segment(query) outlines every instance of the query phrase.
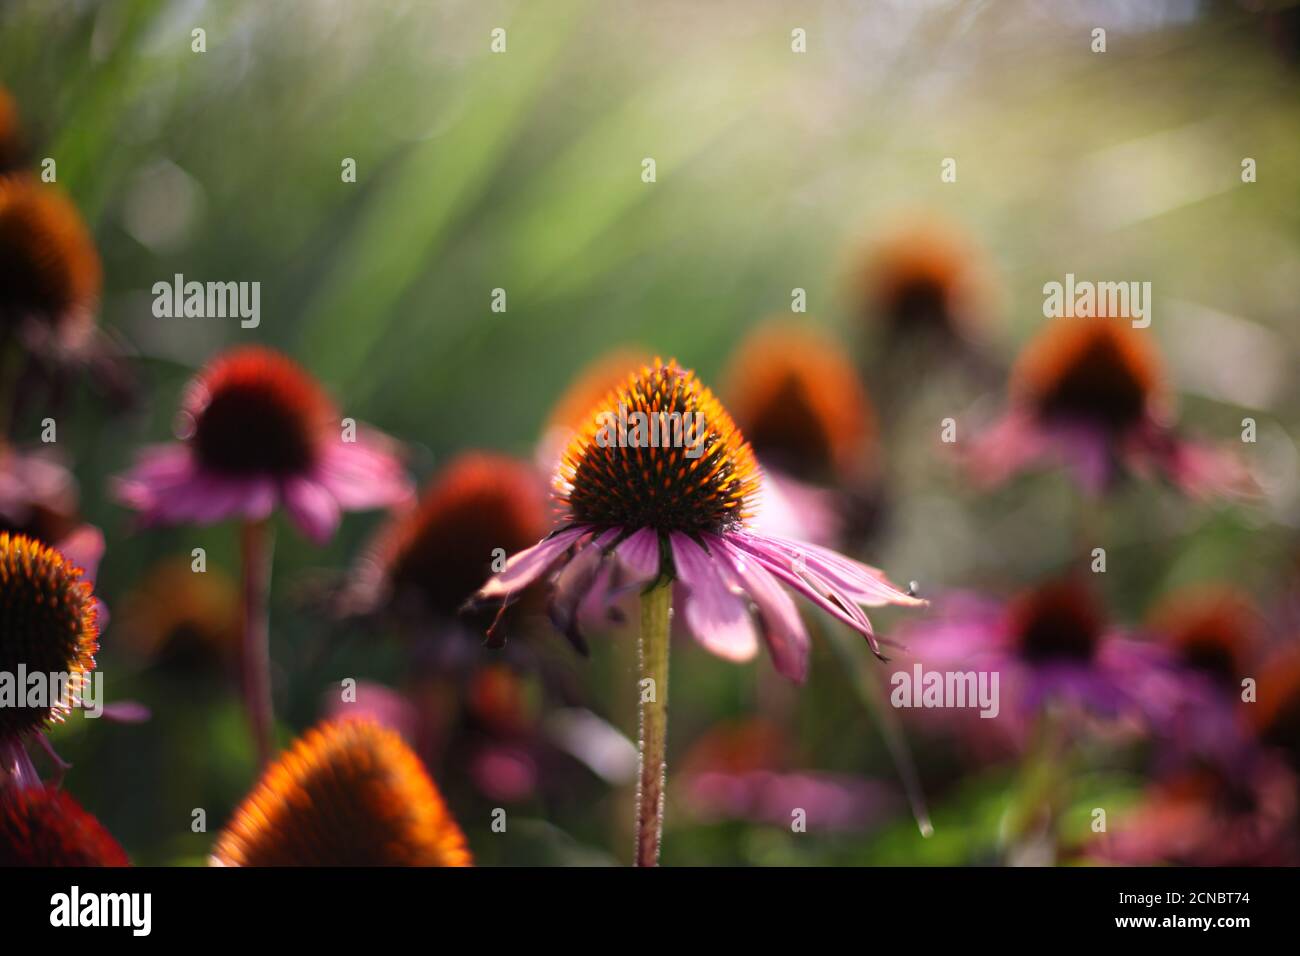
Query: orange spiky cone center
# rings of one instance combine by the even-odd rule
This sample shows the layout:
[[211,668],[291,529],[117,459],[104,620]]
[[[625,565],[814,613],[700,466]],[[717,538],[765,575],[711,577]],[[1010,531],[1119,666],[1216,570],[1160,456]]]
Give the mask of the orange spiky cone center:
[[554,481],[557,497],[570,520],[599,527],[648,528],[667,531],[723,533],[741,527],[749,516],[761,479],[752,450],[720,402],[688,371],[657,359],[653,365],[640,369],[598,403],[565,451]]
[[419,759],[394,732],[369,721],[348,718],[311,729],[270,767],[215,843],[213,862],[229,866],[466,866],[472,863],[465,839]]
[[45,681],[60,681],[62,696],[41,706],[27,706],[25,697],[15,706],[0,707],[0,736],[10,736],[37,729],[51,720],[59,720],[76,704],[87,676],[94,668],[98,642],[97,611],[90,583],[84,579],[83,574],[55,549],[27,536],[0,533],[0,672],[16,675],[21,666],[28,675],[40,674]]

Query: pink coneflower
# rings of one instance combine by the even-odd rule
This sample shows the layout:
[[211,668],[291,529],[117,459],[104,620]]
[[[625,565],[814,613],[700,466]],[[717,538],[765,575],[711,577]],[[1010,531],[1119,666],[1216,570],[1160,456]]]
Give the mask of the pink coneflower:
[[1120,816],[1112,833],[1099,836],[1084,849],[1088,856],[1101,862],[1127,866],[1165,865],[1213,867],[1232,866],[1293,866],[1300,862],[1300,819],[1296,778],[1280,761],[1258,759],[1230,773],[1215,767],[1192,767],[1151,784],[1136,807]]
[[233,672],[238,653],[241,627],[239,590],[234,580],[220,568],[210,566],[202,573],[195,573],[189,556],[165,559],[147,568],[122,601],[120,611],[115,616],[115,641],[139,661],[183,676],[208,678]]
[[467,452],[455,457],[432,477],[415,505],[396,510],[378,532],[354,572],[341,604],[348,613],[388,612],[419,629],[447,629],[461,607],[490,572],[493,559],[501,550],[508,554],[528,546],[547,530],[545,488],[531,467],[516,459],[488,452]]
[[915,340],[932,345],[964,342],[977,338],[991,320],[996,289],[981,251],[967,235],[953,224],[922,216],[906,218],[883,232],[871,245],[856,276],[856,292],[864,321],[882,328],[889,341]]
[[1149,630],[1165,645],[1181,672],[1184,699],[1179,703],[1179,716],[1169,724],[1176,746],[1169,756],[1181,758],[1191,754],[1222,760],[1241,761],[1252,744],[1247,712],[1255,705],[1243,702],[1243,680],[1252,676],[1262,646],[1263,619],[1246,595],[1220,585],[1195,585],[1174,592],[1161,601],[1149,618]]
[[516,554],[476,595],[477,602],[506,605],[525,588],[553,572],[552,617],[562,629],[575,620],[580,605],[598,587],[608,596],[618,591],[641,591],[642,723],[642,765],[638,826],[638,864],[657,862],[662,813],[669,624],[674,581],[684,596],[682,615],[688,629],[709,651],[732,660],[745,661],[756,655],[761,634],[779,672],[798,682],[805,678],[810,640],[784,584],[866,637],[877,654],[880,645],[861,606],[924,604],[896,587],[877,570],[818,546],[758,534],[747,526],[761,488],[761,476],[751,448],[718,400],[688,370],[658,361],[632,374],[593,409],[583,430],[575,436],[556,471],[554,487],[561,514],[561,525],[539,544]]
[[934,616],[909,628],[901,639],[925,669],[997,673],[1001,700],[998,720],[1017,742],[1022,742],[1032,719],[1047,707],[1065,709],[1081,716],[1136,721],[1167,719],[1177,697],[1177,682],[1168,669],[1168,658],[1160,649],[1132,639],[1107,621],[1104,609],[1089,587],[1075,577],[1044,583],[1005,601],[968,593],[955,593],[936,599]]
[[225,352],[204,368],[186,390],[178,424],[179,442],[150,448],[118,482],[117,494],[126,505],[140,511],[143,524],[213,524],[232,518],[260,522],[282,505],[297,528],[319,545],[328,541],[338,527],[342,511],[381,508],[408,499],[411,489],[395,452],[386,438],[359,427],[350,441],[336,409],[317,382],[289,358],[265,347],[249,346]]
[[1010,411],[978,443],[970,459],[977,477],[992,485],[1045,460],[1064,463],[1082,486],[1094,494],[1108,489],[1125,470],[1141,476],[1164,475],[1185,493],[1196,496],[1248,493],[1255,485],[1245,467],[1231,453],[1183,440],[1169,424],[1169,404],[1160,359],[1147,330],[1135,329],[1122,317],[1083,318],[1070,317],[1053,320],[1022,352],[1010,377]]
[[412,490],[388,439],[341,418],[321,386],[294,362],[273,350],[253,345],[224,353],[202,370],[187,389],[179,419],[179,442],[148,449],[114,488],[121,501],[140,512],[143,524],[211,524],[232,518],[241,520],[244,572],[244,684],[260,758],[264,764],[272,752],[272,720],[266,614],[271,562],[270,515],[282,505],[295,525],[316,543],[326,543],[338,527],[342,511],[383,507],[408,500]]
[[0,336],[14,335],[26,347],[45,352],[55,349],[77,349],[86,343],[93,329],[102,281],[100,260],[92,238],[75,206],[59,190],[23,173],[0,176]]
[[1288,762],[1294,772],[1300,773],[1300,646],[1293,644],[1267,662],[1258,684],[1258,703],[1250,710],[1260,741]]

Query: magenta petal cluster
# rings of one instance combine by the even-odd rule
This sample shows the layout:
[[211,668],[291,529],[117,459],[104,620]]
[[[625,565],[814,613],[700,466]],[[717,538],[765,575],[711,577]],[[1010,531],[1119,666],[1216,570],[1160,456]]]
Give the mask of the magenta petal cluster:
[[482,602],[507,602],[554,570],[553,608],[575,608],[583,600],[610,601],[619,593],[648,586],[661,575],[661,540],[666,541],[676,578],[685,597],[681,613],[689,632],[708,650],[729,660],[746,661],[757,653],[760,635],[767,645],[777,671],[796,682],[806,679],[810,639],[787,587],[865,636],[877,654],[880,648],[863,607],[925,604],[895,586],[878,570],[822,547],[742,531],[699,535],[698,540],[682,532],[572,525],[557,531],[534,546],[511,557],[503,571],[488,581],[475,597]]
[[344,429],[317,385],[297,366],[271,350],[251,348],[224,354],[206,368],[191,387],[181,416],[181,441],[144,449],[133,467],[116,481],[114,491],[119,501],[139,512],[142,524],[212,524],[231,519],[258,521],[282,506],[294,524],[315,543],[327,542],[336,531],[343,511],[387,507],[409,500],[414,491],[388,438],[363,428]]

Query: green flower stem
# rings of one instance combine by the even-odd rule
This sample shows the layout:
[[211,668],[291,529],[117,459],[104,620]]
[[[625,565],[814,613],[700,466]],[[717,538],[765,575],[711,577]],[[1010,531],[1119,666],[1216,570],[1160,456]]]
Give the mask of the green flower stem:
[[243,590],[243,607],[241,653],[244,699],[258,756],[259,767],[265,767],[273,755],[273,713],[270,674],[268,611],[274,537],[270,520],[244,522],[241,531]]
[[671,618],[671,582],[660,582],[641,595],[639,650],[640,673],[639,692],[639,778],[637,796],[637,837],[635,862],[637,866],[658,866],[662,832],[666,774],[666,749],[670,622]]

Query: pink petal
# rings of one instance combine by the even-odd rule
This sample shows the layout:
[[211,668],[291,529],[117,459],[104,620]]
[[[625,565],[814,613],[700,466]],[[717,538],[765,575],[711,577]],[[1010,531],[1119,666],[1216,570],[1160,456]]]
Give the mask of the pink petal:
[[658,575],[660,567],[660,549],[658,532],[647,527],[633,533],[616,548],[618,558],[635,583],[643,583],[648,582]]
[[716,560],[684,533],[674,532],[669,537],[678,578],[687,589],[684,618],[690,631],[705,648],[727,660],[748,661],[757,653],[758,641],[745,602],[731,590],[727,578],[719,572]]
[[857,604],[870,607],[891,605],[924,606],[928,602],[905,592],[889,581],[882,571],[824,547],[765,536],[750,534],[749,539],[762,539],[785,552],[791,560],[813,569],[839,591],[851,597]]
[[765,468],[762,493],[755,513],[748,527],[763,535],[824,543],[834,540],[840,532],[843,522],[837,512],[834,494],[826,489],[806,484],[770,468]]
[[575,526],[555,533],[533,546],[510,557],[504,569],[488,581],[475,595],[475,600],[496,600],[508,598],[513,592],[525,588],[544,574],[574,542],[592,530],[587,526]]
[[757,561],[731,545],[726,539],[710,535],[705,537],[712,551],[727,561],[735,577],[758,609],[764,628],[764,636],[778,673],[801,684],[807,677],[810,640],[794,602],[775,579]]
[[289,516],[301,531],[316,544],[326,544],[335,532],[342,518],[339,503],[322,484],[303,478],[293,478],[284,483],[284,503]]
[[276,502],[276,490],[272,479],[231,477],[202,470],[188,447],[179,443],[151,448],[141,455],[136,466],[114,483],[112,492],[123,503],[141,512],[141,520],[145,525],[190,523],[213,524],[234,516],[259,521],[271,513]]
[[550,604],[550,614],[553,625],[585,653],[585,646],[578,626],[580,605],[593,586],[606,555],[605,548],[614,541],[622,529],[611,529],[600,534],[584,546],[580,545],[576,554],[557,575]]
[[793,567],[793,563],[785,552],[765,539],[747,535],[733,535],[728,538],[737,548],[755,558],[763,567],[825,611],[862,634],[866,637],[874,653],[880,655],[879,645],[868,618],[850,598],[837,590],[811,567],[806,566],[797,574]]
[[378,433],[359,429],[356,442],[332,441],[327,443],[315,477],[328,489],[344,510],[362,510],[400,505],[413,497],[413,488],[391,441]]
[[149,708],[140,702],[129,700],[104,705],[101,715],[102,718],[114,723],[133,724],[147,722],[152,716]]
[[72,564],[81,569],[86,577],[93,581],[96,577],[99,564],[105,550],[105,538],[101,530],[91,525],[81,525],[54,545]]

